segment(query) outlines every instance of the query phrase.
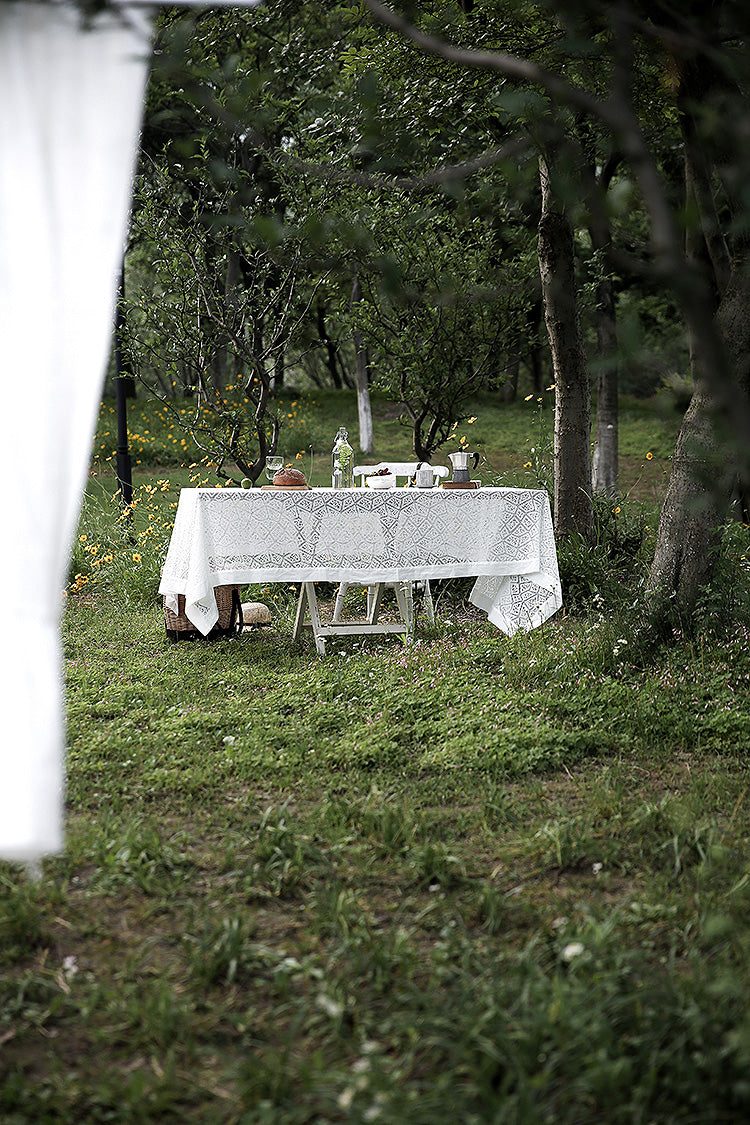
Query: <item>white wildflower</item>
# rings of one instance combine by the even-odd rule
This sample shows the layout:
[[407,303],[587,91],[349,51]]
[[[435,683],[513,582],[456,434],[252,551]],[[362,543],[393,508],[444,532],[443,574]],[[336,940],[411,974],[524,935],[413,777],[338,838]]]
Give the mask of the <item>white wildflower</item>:
[[340,1108],[347,1111],[351,1106],[356,1092],[353,1087],[346,1087],[339,1095],[337,1100]]
[[62,970],[65,977],[69,980],[76,976],[79,971],[79,967],[76,956],[72,955],[68,955],[63,959],[62,966]]
[[317,998],[317,1006],[331,1018],[339,1018],[343,1012],[343,1005],[324,993],[320,993]]

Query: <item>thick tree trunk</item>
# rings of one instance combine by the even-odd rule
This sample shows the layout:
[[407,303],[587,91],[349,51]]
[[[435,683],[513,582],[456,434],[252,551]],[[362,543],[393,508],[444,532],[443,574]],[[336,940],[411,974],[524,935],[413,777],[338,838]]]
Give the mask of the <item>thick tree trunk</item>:
[[[727,443],[727,413],[734,408],[729,394],[717,385],[705,357],[706,348],[699,331],[691,333],[690,345],[695,391],[681,428],[661,517],[649,583],[657,621],[672,621],[689,627],[701,591],[712,575],[720,523],[726,518],[732,493],[746,489],[748,482],[731,469],[743,460],[740,449]],[[705,102],[717,84],[721,86],[724,78],[700,59],[683,65],[678,101],[685,153],[686,214],[697,211],[701,223],[688,228],[686,243],[687,257],[700,261],[718,306],[715,321],[735,383],[734,409],[750,396],[750,253],[746,237],[735,236],[736,261],[732,262],[713,199],[712,177],[721,160],[721,151],[704,148],[693,120],[694,107]]]
[[[702,588],[711,576],[718,529],[727,512],[736,477],[731,473],[717,473],[720,463],[727,459],[718,436],[720,410],[709,389],[713,384],[706,374],[699,341],[693,341],[696,378],[696,389],[679,434],[669,484],[660,519],[655,555],[649,579],[649,591],[655,599],[657,616],[677,617],[684,625],[688,624]],[[735,267],[717,314],[717,320],[731,366],[737,378],[737,396],[750,394],[750,319],[746,313],[750,303],[750,279],[747,261]]]
[[729,502],[709,486],[707,458],[717,450],[713,422],[713,405],[707,393],[696,391],[683,421],[673,460],[671,476],[660,519],[655,556],[650,574],[649,589],[660,603],[659,613],[671,611],[671,605],[687,620],[695,605],[700,589],[710,575],[713,549],[718,526]]
[[550,344],[556,388],[554,443],[554,500],[555,532],[558,536],[577,532],[588,538],[593,531],[589,445],[590,417],[590,396],[588,375],[578,316],[573,235],[571,225],[563,209],[554,200],[546,161],[540,159],[540,176],[542,191],[542,208],[539,226],[538,251],[546,325]]
[[[711,389],[715,383],[703,357],[700,338],[690,335],[690,355],[695,391],[680,431],[659,526],[656,549],[649,580],[649,591],[654,599],[657,617],[677,618],[682,625],[689,624],[701,590],[711,577],[720,523],[726,518],[732,495],[747,485],[730,472],[720,472],[719,465],[736,462],[731,449],[721,449],[722,410]],[[750,251],[746,248],[727,277],[728,261],[726,244],[720,234],[710,190],[710,164],[699,149],[692,124],[683,104],[682,126],[685,139],[685,184],[687,211],[697,208],[701,224],[687,229],[686,248],[687,257],[700,263],[710,277],[717,307],[716,323],[725,347],[728,363],[736,379],[736,395],[750,395],[750,319],[746,313],[750,302]]]
[[[371,454],[374,446],[371,406],[369,388],[369,355],[360,332],[355,330],[353,336],[355,351],[355,376],[357,396],[359,429],[359,449],[364,454]],[[362,294],[359,280],[356,276],[353,281],[352,296],[352,303],[356,304],[362,300]]]

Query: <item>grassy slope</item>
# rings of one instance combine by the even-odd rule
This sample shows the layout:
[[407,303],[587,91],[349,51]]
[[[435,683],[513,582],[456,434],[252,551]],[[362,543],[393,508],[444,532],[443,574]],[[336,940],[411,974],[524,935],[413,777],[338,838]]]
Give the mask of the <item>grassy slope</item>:
[[[723,1121],[747,1116],[750,1025],[747,1021],[750,820],[745,763],[750,731],[746,702],[750,657],[742,629],[724,643],[645,652],[626,623],[605,613],[560,618],[530,636],[506,640],[445,591],[438,625],[409,650],[391,642],[336,648],[324,662],[288,642],[290,604],[278,598],[276,630],[222,643],[166,646],[156,609],[104,598],[100,595],[70,598],[65,623],[69,710],[69,843],[65,856],[47,863],[39,886],[0,868],[0,1122],[330,1122]],[[659,452],[656,431],[625,438]],[[399,453],[397,435],[381,451]]]
[[[486,480],[499,473],[504,484],[529,484],[536,480],[536,473],[523,470],[534,449],[549,470],[553,396],[544,394],[543,403],[520,401],[511,407],[500,404],[495,396],[487,396],[471,405],[476,422],[460,426],[456,432],[484,454],[485,462],[480,471]],[[622,404],[621,465],[623,489],[641,500],[659,499],[663,490],[665,465],[671,454],[680,418],[667,400],[630,400]],[[356,400],[351,393],[318,392],[310,399],[288,397],[281,412],[283,425],[279,452],[291,459],[303,452],[302,467],[309,473],[311,444],[313,451],[311,483],[329,484],[331,447],[338,425],[347,425],[352,439],[358,434]],[[171,468],[182,462],[199,459],[200,453],[168,413],[155,412],[154,401],[142,397],[128,406],[135,477],[150,476],[153,464]],[[413,459],[410,429],[397,423],[397,409],[376,395],[373,399],[375,451],[370,459]],[[110,477],[112,467],[103,460],[113,453],[116,430],[112,403],[103,404],[97,444],[103,476]],[[456,447],[450,444],[436,453],[435,462],[448,464],[446,454]],[[190,407],[180,407],[184,420],[190,417]],[[654,453],[654,462],[644,460],[648,450]]]

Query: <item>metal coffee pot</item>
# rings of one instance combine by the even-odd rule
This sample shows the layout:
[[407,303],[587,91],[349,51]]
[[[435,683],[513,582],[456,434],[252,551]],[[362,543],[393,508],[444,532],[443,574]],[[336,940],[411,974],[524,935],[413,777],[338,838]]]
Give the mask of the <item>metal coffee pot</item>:
[[470,481],[470,471],[469,467],[470,459],[472,462],[472,470],[476,468],[480,459],[480,455],[477,451],[472,453],[463,451],[454,453],[448,455],[453,467],[452,481],[455,483],[466,483]]

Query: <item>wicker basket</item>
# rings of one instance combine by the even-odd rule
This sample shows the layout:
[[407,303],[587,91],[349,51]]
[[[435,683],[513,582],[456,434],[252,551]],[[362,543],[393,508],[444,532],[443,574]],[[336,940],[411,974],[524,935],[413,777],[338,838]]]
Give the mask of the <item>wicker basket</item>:
[[[230,636],[242,632],[243,620],[239,585],[222,585],[214,588],[219,616],[216,624],[207,635],[207,639]],[[185,595],[178,595],[178,610],[176,614],[167,607],[165,598],[163,608],[167,639],[173,641],[198,639],[202,634],[185,614]]]

